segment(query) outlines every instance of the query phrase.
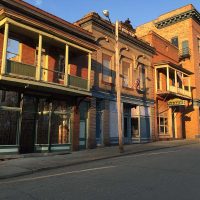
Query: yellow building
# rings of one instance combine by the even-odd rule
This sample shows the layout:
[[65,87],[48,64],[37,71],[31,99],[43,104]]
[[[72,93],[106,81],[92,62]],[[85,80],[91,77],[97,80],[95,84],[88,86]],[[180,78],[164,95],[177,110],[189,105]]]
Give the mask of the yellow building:
[[[200,75],[199,71],[200,69],[200,13],[190,4],[167,13],[160,16],[156,19],[140,26],[136,30],[137,37],[141,37],[145,40],[150,40],[147,36],[152,31],[156,33],[169,42],[175,47],[171,47],[169,43],[165,42],[162,51],[161,49],[161,45],[155,41],[151,40],[151,45],[160,50],[160,54],[159,61],[165,61],[161,63],[157,63],[158,57],[154,61],[155,75],[156,79],[155,84],[155,89],[158,98],[164,92],[159,90],[162,84],[167,85],[167,91],[168,95],[164,94],[163,102],[169,99],[169,95],[174,95],[168,103],[168,109],[170,110],[171,114],[162,119],[162,122],[158,121],[157,132],[162,135],[161,128],[161,123],[169,130],[167,133],[167,138],[197,138],[200,134],[200,82],[199,83]],[[174,128],[172,125],[175,119],[175,134],[173,133]],[[166,64],[166,61],[169,61],[174,65]],[[187,100],[184,103],[180,100]],[[160,78],[164,74],[165,78]],[[164,81],[161,85],[160,80]],[[179,109],[181,112],[176,113]],[[169,118],[170,115],[174,117]],[[171,75],[172,71],[173,75]]]

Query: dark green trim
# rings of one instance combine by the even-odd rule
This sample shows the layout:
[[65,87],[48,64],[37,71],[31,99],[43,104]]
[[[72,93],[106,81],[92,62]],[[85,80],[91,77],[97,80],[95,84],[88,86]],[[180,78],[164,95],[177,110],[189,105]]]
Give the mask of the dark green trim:
[[196,9],[192,9],[192,10],[187,11],[171,17],[164,20],[162,20],[158,22],[155,23],[156,28],[160,29],[171,25],[182,21],[190,18],[194,19],[196,22],[200,24],[200,14]]

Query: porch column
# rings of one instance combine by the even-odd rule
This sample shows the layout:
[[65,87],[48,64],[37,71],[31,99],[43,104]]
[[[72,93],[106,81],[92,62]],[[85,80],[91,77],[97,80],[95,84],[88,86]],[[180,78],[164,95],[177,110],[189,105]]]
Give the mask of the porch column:
[[182,72],[182,89],[184,90],[185,89],[184,86],[183,81],[184,83],[183,79],[184,81],[184,76]]
[[9,23],[7,22],[5,23],[4,36],[3,47],[2,56],[1,71],[1,73],[2,75],[6,73],[6,68],[7,52],[8,41],[9,27]]
[[188,89],[190,93],[191,91],[191,81],[189,76],[188,78]]
[[169,91],[169,67],[167,67],[167,91]]
[[36,73],[37,71],[36,76],[36,80],[38,80],[38,82],[41,78],[41,64],[42,50],[42,36],[43,35],[39,34],[39,38],[38,51],[38,57],[37,68]]
[[66,43],[65,52],[65,69],[64,84],[66,86],[68,86],[68,73],[69,75],[68,71],[69,59],[69,47]]
[[159,81],[161,80],[157,80],[157,68],[155,68],[155,89],[156,93],[158,88],[157,85],[158,87],[158,81]]
[[91,53],[89,53],[88,56],[88,87],[87,85],[88,92],[90,90],[91,78]]
[[175,82],[176,94],[178,91],[177,78],[177,71],[175,69]]

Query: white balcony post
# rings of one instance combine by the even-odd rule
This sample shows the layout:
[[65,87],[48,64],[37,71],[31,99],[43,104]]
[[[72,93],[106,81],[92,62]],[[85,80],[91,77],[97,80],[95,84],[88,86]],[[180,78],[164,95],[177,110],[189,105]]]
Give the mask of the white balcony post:
[[175,84],[176,92],[178,92],[177,77],[177,71],[175,69]]
[[2,58],[1,69],[1,73],[2,75],[6,73],[6,67],[7,53],[8,41],[9,27],[9,23],[6,22],[5,24],[4,35],[3,47]]
[[68,86],[68,72],[69,58],[69,47],[66,43],[65,52],[65,69],[64,84],[66,86]]
[[88,56],[88,87],[87,85],[88,91],[90,90],[91,78],[91,53],[89,53]]
[[169,91],[169,67],[167,67],[167,91]]
[[188,78],[188,89],[191,94],[191,81],[189,76]]
[[157,73],[157,68],[155,68],[155,89],[157,93],[157,91],[158,87],[157,89],[158,83],[158,81],[161,81],[157,79],[157,75],[158,71]]
[[39,38],[38,51],[38,57],[37,68],[36,72],[37,70],[36,76],[36,80],[39,80],[37,81],[41,80],[41,65],[42,51],[42,36],[43,35],[39,34]]

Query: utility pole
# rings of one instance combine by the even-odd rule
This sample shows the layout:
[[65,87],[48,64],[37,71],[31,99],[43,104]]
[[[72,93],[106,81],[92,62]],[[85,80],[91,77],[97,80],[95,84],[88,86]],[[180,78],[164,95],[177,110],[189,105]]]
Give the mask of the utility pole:
[[121,103],[121,86],[120,71],[120,67],[119,44],[119,22],[117,19],[115,26],[115,38],[116,42],[115,47],[115,52],[116,74],[116,85],[117,103],[117,111],[118,127],[118,131],[119,149],[120,153],[123,153],[124,150],[123,145],[122,125],[122,120]]
[[[121,102],[121,87],[122,83],[120,77],[120,57],[119,40],[119,21],[117,20],[115,24],[115,35],[114,33],[115,40],[115,56],[116,74],[115,82],[116,88],[117,112],[118,131],[118,133],[119,149],[120,153],[123,153],[124,151],[123,143],[122,126],[122,119]],[[104,16],[108,18],[108,19],[112,26],[112,24],[109,16],[109,12],[108,10],[104,10],[103,12]]]

